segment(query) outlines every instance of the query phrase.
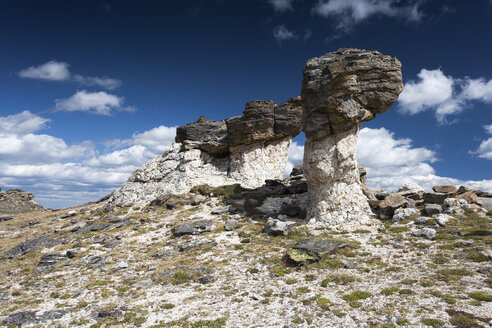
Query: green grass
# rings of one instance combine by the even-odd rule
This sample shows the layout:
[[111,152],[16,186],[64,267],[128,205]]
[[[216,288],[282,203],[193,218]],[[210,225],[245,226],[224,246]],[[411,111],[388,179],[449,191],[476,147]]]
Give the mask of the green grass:
[[469,293],[469,297],[478,301],[488,302],[492,302],[492,295],[489,294],[484,292],[471,292],[473,293]]
[[440,327],[444,326],[444,322],[438,319],[425,318],[421,320],[421,323],[427,326],[436,327]]
[[346,294],[342,296],[342,299],[348,302],[356,301],[364,299],[366,299],[372,296],[372,294],[368,292],[364,291],[355,291],[349,294]]
[[387,296],[389,296],[399,291],[399,288],[395,287],[389,287],[391,288],[386,288],[382,290],[381,289],[381,294]]

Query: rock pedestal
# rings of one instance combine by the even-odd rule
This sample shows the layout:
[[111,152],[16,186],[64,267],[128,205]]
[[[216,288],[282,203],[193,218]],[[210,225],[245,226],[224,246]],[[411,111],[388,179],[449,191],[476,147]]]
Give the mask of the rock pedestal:
[[321,140],[306,139],[304,151],[304,174],[307,180],[309,196],[308,217],[312,223],[322,223],[326,225],[334,225],[356,220],[362,223],[366,222],[372,213],[365,196],[362,191],[356,152],[357,138],[359,127],[356,126],[349,130]]
[[353,49],[340,49],[340,50],[309,60],[303,73],[302,99],[304,110],[304,124],[303,129],[306,135],[304,154],[304,174],[307,180],[309,193],[308,216],[311,223],[322,225],[333,225],[354,221],[367,222],[372,214],[362,190],[356,155],[357,137],[361,122],[371,120],[379,113],[384,113],[398,97],[403,88],[400,62],[395,58],[373,51]]

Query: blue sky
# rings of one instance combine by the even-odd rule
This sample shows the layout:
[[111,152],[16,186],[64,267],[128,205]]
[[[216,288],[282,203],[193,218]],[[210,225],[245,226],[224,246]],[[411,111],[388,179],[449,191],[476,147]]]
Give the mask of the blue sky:
[[[39,203],[49,207],[71,206],[98,199],[126,181],[133,169],[160,154],[174,140],[174,127],[196,120],[202,114],[217,120],[241,114],[246,101],[257,99],[271,99],[278,103],[300,94],[303,67],[308,59],[344,47],[375,49],[398,58],[402,62],[405,88],[398,102],[384,114],[363,125],[358,146],[359,161],[368,168],[368,185],[394,190],[406,182],[415,181],[427,189],[436,184],[464,184],[492,192],[492,41],[492,2],[487,0],[465,1],[429,0],[286,0],[80,1],[11,1],[0,2],[0,185],[2,189],[19,188],[34,192]],[[303,135],[299,135],[291,147],[289,166],[302,160]]]

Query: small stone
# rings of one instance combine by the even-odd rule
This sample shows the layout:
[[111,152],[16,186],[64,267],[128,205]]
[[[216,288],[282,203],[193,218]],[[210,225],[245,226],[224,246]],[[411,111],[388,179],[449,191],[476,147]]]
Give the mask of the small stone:
[[419,229],[412,231],[412,235],[417,237],[421,237],[432,240],[433,239],[435,238],[436,234],[436,230],[431,228],[421,228],[423,229]]
[[240,226],[238,221],[234,219],[229,219],[231,218],[227,219],[224,225],[224,230],[227,231],[231,231],[236,229]]
[[103,266],[106,263],[104,257],[100,256],[94,256],[90,258],[89,259],[86,265],[88,267],[90,267],[95,268]]
[[153,285],[153,281],[150,279],[145,279],[147,280],[142,280],[135,283],[132,286],[136,288],[140,288],[151,287]]
[[215,280],[214,276],[210,275],[206,275],[206,276],[201,277],[197,279],[197,283],[198,282],[202,284],[206,284],[214,281]]
[[445,227],[448,222],[452,219],[453,219],[453,217],[449,215],[445,214],[438,214],[435,219],[439,226],[444,227]]
[[337,241],[322,239],[303,239],[287,251],[286,257],[289,262],[296,265],[307,265],[307,264],[319,261],[325,256],[331,253],[337,249],[342,248],[348,246],[346,243]]
[[381,219],[388,219],[392,218],[394,213],[396,209],[401,208],[406,206],[408,202],[403,196],[397,194],[393,194],[393,195],[386,197],[379,205],[380,211],[379,209]]
[[392,221],[395,222],[399,222],[408,218],[414,215],[416,215],[420,213],[419,210],[418,210],[414,208],[399,208],[397,209],[396,209],[392,218]]
[[266,223],[262,231],[270,235],[274,236],[283,235],[287,235],[292,228],[296,224],[295,222],[287,221],[281,221],[276,219],[270,218],[269,218]]
[[57,253],[54,253],[50,254],[44,254],[39,261],[37,265],[37,269],[38,271],[42,271],[46,270],[55,266],[61,262],[66,260],[67,259],[66,254]]
[[191,235],[195,235],[210,231],[214,229],[215,225],[213,221],[211,220],[199,220],[201,221],[196,221],[175,226],[173,230],[174,236]]
[[1,217],[0,218],[0,222],[8,221],[13,219],[13,217],[11,216],[3,216]]
[[159,206],[165,204],[170,197],[169,195],[162,195],[158,197],[151,201],[149,205],[152,206]]
[[124,261],[121,261],[117,263],[117,267],[120,269],[125,269],[129,267],[128,263]]
[[40,223],[40,221],[30,221],[26,222],[20,226],[20,228],[24,228],[36,225]]
[[166,209],[168,210],[172,210],[176,208],[180,205],[180,202],[176,201],[172,201],[174,202],[167,202],[166,205]]
[[180,246],[179,249],[180,252],[186,251],[190,249],[199,247],[208,246],[212,247],[217,246],[217,242],[213,241],[206,238],[204,239],[202,239],[190,242]]
[[353,262],[348,262],[344,264],[344,268],[349,269],[356,269],[358,265],[357,263]]
[[424,216],[417,218],[414,222],[416,223],[414,224],[418,224],[420,225],[424,224],[428,222],[430,218],[426,217],[422,217]]
[[438,204],[426,204],[424,208],[424,212],[429,216],[434,216],[432,215],[438,214],[442,212],[442,206]]

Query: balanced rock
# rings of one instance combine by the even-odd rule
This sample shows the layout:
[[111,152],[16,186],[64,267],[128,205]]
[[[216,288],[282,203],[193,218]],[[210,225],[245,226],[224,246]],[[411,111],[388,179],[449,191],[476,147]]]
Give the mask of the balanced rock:
[[395,58],[373,51],[353,49],[341,49],[309,60],[303,73],[302,98],[304,113],[304,124],[303,129],[306,135],[304,158],[304,174],[307,180],[309,198],[308,217],[312,223],[323,225],[332,225],[352,221],[367,222],[373,214],[362,191],[356,153],[357,138],[361,122],[373,119],[376,114],[385,112],[397,99],[403,87],[400,62]]
[[292,137],[298,134],[302,127],[302,105],[300,97],[295,97],[278,106],[272,101],[252,101],[247,103],[243,115],[216,122],[202,117],[195,122],[177,128],[175,142],[162,155],[151,160],[142,167],[135,170],[127,182],[113,193],[108,202],[109,205],[146,204],[160,197],[187,193],[193,187],[199,185],[207,185],[214,187],[225,185],[239,184],[243,187],[250,188],[260,187],[267,179],[281,179],[287,163],[288,151]]

